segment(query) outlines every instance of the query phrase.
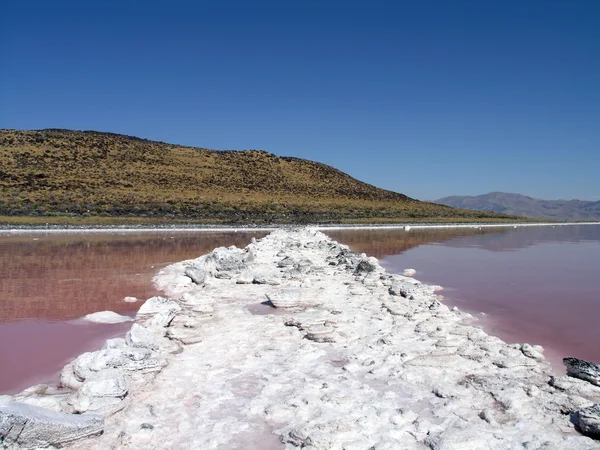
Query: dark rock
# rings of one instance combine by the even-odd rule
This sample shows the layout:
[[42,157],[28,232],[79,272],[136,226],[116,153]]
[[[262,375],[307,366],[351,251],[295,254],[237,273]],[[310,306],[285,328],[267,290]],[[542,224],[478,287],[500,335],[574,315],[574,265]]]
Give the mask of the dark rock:
[[600,402],[592,406],[578,410],[571,415],[571,421],[584,435],[596,439],[600,439]]
[[372,272],[376,270],[376,266],[371,262],[368,260],[364,259],[358,263],[355,270],[355,274],[361,274],[368,273]]
[[98,435],[103,432],[104,422],[103,417],[97,414],[88,414],[76,415],[61,413],[22,403],[12,402],[5,404],[0,404],[0,442],[7,446],[12,444],[28,448],[42,448],[50,446],[61,446],[86,437]]
[[567,375],[587,381],[597,386],[600,386],[600,365],[580,359],[572,357],[567,357],[563,359],[563,363],[567,368]]

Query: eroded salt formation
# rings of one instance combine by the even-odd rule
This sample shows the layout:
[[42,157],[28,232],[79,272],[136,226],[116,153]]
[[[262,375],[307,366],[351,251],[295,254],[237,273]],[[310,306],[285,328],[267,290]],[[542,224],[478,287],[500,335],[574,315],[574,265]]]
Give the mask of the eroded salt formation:
[[[65,444],[98,432],[98,418],[104,416],[104,435],[70,444],[75,448],[181,448],[430,449],[597,449],[600,421],[600,367],[574,359],[565,360],[571,376],[551,377],[540,346],[507,344],[472,325],[472,316],[446,307],[434,293],[436,287],[423,285],[411,277],[387,274],[375,258],[359,255],[313,229],[277,231],[243,249],[220,248],[195,260],[178,263],[161,270],[154,282],[169,298],[154,297],[143,304],[126,339],[109,339],[102,350],[83,354],[64,368],[61,380],[66,389],[31,388],[18,396],[0,401],[14,408],[23,403],[43,408],[67,424],[64,433],[74,430],[63,443],[47,438],[47,444]],[[34,446],[8,428],[16,413],[0,405],[0,433],[7,448]],[[68,417],[87,418],[89,427],[80,432],[76,422],[68,424]]]

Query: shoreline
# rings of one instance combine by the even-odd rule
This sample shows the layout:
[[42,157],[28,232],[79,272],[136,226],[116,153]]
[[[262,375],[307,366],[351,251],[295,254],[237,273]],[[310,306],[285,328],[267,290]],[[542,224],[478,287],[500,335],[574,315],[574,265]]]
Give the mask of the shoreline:
[[600,401],[600,387],[573,377],[551,377],[539,346],[509,345],[471,325],[472,315],[442,305],[431,286],[423,285],[413,278],[386,273],[376,259],[354,253],[346,246],[335,242],[314,228],[279,230],[248,245],[246,249],[222,248],[193,260],[176,263],[160,271],[154,282],[168,298],[154,297],[143,304],[126,339],[110,339],[100,351],[82,354],[63,369],[62,382],[70,391],[58,393],[34,387],[11,400],[70,413],[86,413],[96,421],[85,432],[87,436],[98,432],[99,413],[104,416],[102,437],[80,441],[74,448],[101,448],[112,445],[139,448],[158,441],[165,447],[232,445],[243,442],[256,442],[256,448],[345,448],[353,442],[355,448],[459,448],[484,444],[491,448],[549,443],[548,448],[600,448],[600,442],[578,435],[569,415]]
[[46,228],[25,226],[9,228],[0,227],[0,238],[4,232],[10,235],[33,233],[62,234],[81,234],[88,233],[92,234],[141,233],[149,233],[172,232],[176,233],[195,232],[207,233],[216,232],[269,232],[281,229],[312,228],[320,231],[325,230],[332,230],[332,231],[357,229],[374,230],[380,229],[385,230],[402,230],[409,231],[413,229],[476,228],[516,228],[525,227],[548,226],[600,225],[600,222],[570,222],[548,223],[544,222],[528,223],[453,223],[449,224],[435,223],[415,223],[408,222],[395,224],[344,224],[316,225],[280,224],[279,225],[254,227],[246,225],[238,226],[199,226],[181,227],[157,226],[153,227],[143,226],[138,228],[129,226],[106,226],[102,227],[92,226],[54,226]]

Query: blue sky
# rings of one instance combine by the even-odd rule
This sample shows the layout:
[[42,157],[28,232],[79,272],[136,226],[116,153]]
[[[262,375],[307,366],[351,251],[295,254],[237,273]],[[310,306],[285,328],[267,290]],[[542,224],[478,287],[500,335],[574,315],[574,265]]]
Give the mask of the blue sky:
[[297,1],[61,1],[4,0],[0,6],[0,128],[34,129],[47,128],[89,129],[115,132],[174,143],[220,149],[265,149],[278,155],[302,157],[330,164],[361,180],[420,199],[433,199],[448,195],[473,195],[494,191],[516,192],[541,198],[600,198],[600,0],[547,0]]

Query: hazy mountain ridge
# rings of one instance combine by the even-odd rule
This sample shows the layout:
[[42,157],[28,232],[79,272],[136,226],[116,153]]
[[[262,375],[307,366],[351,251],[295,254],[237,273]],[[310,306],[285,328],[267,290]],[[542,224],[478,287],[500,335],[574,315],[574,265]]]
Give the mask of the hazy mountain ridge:
[[498,214],[456,210],[449,207],[416,200],[399,193],[381,189],[358,180],[330,166],[316,162],[292,157],[280,157],[262,150],[222,151],[175,145],[111,133],[50,129],[29,131],[0,130],[0,214],[18,216],[82,215],[186,218],[233,222],[289,222],[388,219],[465,219],[506,218]]
[[547,200],[537,199],[520,194],[496,192],[475,196],[449,196],[436,200],[435,203],[458,208],[495,212],[511,215],[551,220],[572,221],[600,220],[600,201],[566,200]]

